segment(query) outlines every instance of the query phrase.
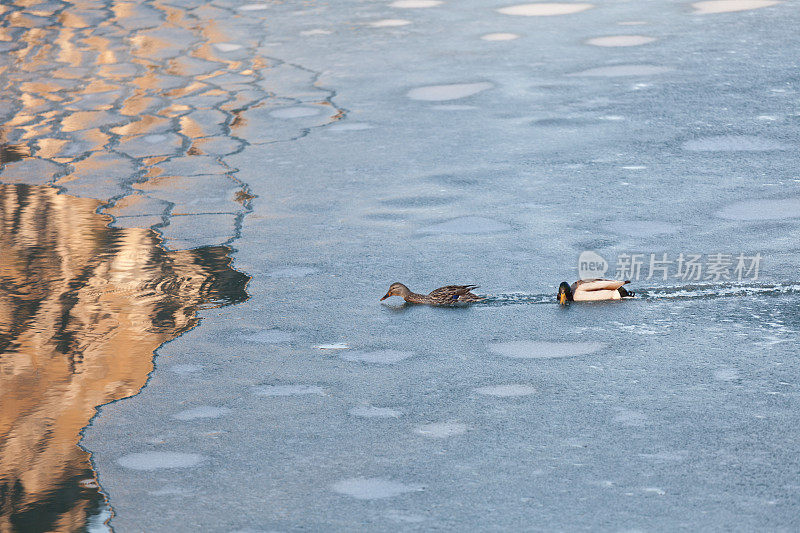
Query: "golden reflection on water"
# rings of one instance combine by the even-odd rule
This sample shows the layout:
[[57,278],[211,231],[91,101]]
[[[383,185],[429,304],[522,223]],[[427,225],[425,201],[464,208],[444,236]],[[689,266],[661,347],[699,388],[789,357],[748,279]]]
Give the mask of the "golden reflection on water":
[[59,194],[51,187],[0,183],[0,531],[72,531],[85,529],[88,518],[105,510],[104,497],[99,490],[88,452],[77,446],[81,429],[89,423],[97,406],[138,393],[153,368],[153,350],[198,324],[197,310],[244,301],[247,276],[232,269],[227,246],[212,246],[184,251],[166,251],[157,233],[148,229],[109,228],[110,217],[96,213],[100,201]]

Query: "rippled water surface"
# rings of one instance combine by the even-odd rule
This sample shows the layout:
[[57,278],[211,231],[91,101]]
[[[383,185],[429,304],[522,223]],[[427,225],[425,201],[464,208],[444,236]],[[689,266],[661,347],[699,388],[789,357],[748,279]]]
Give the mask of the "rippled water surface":
[[166,251],[158,235],[150,229],[109,228],[110,216],[97,214],[98,201],[61,194],[52,187],[17,184],[0,185],[0,354],[0,500],[3,531],[81,530],[88,523],[101,524],[110,514],[87,451],[77,445],[81,431],[101,405],[137,394],[153,369],[153,350],[197,325],[197,310],[245,301],[247,276],[230,267],[229,247],[211,246],[185,251]]

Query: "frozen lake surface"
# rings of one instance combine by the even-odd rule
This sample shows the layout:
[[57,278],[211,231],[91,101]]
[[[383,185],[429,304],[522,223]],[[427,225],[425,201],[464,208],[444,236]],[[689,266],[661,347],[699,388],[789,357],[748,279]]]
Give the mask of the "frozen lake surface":
[[[105,404],[82,433],[83,454],[68,469],[56,450],[36,457],[43,476],[61,467],[64,486],[81,486],[76,522],[93,530],[139,531],[792,530],[800,529],[800,407],[798,341],[800,326],[800,194],[797,59],[800,41],[797,1],[526,3],[427,0],[260,3],[197,1],[45,6],[35,14],[11,3],[1,9],[0,48],[6,53],[0,139],[4,144],[3,191],[3,232],[16,238],[3,255],[27,248],[33,261],[3,264],[4,280],[23,275],[37,257],[29,235],[48,235],[61,258],[112,241],[120,250],[93,269],[102,298],[73,316],[71,328],[90,328],[94,319],[116,324],[62,353],[97,353],[97,365],[114,365],[114,378],[63,367],[63,394],[23,428],[0,396],[11,437],[0,451],[3,482],[12,488],[19,479],[27,498],[14,517],[60,497],[56,489],[39,490],[23,465],[56,406],[85,395],[82,417],[68,417],[74,442],[98,404]],[[625,254],[667,255],[761,255],[759,279],[677,278],[674,271],[633,280],[634,300],[559,307],[554,300],[559,282],[576,280],[578,255],[588,249],[610,261]],[[378,300],[396,280],[421,293],[449,283],[476,283],[489,300],[471,307],[431,308]],[[25,351],[62,324],[56,311],[0,361],[5,376],[36,375]],[[50,284],[53,310],[82,297],[74,283]],[[29,207],[45,195],[59,230],[40,229]],[[248,300],[204,291],[210,280],[240,294],[245,282],[229,268],[248,274]],[[60,202],[83,205],[81,224],[65,216]],[[148,333],[117,343],[107,340],[123,327]],[[52,196],[20,186],[58,185],[66,194]],[[127,275],[147,276],[158,269],[146,291]],[[9,302],[38,292],[15,286]],[[16,317],[0,318],[13,342]],[[131,317],[121,311],[140,303],[147,311]]]

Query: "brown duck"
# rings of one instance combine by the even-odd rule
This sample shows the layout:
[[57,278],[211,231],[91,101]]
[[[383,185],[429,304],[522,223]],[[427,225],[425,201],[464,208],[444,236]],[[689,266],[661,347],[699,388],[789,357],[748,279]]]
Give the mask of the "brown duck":
[[414,293],[407,287],[401,283],[393,283],[390,287],[386,295],[381,298],[381,301],[393,296],[401,296],[406,302],[418,304],[439,305],[450,305],[458,303],[477,302],[485,299],[470,292],[479,286],[475,285],[451,285],[438,288],[426,295]]

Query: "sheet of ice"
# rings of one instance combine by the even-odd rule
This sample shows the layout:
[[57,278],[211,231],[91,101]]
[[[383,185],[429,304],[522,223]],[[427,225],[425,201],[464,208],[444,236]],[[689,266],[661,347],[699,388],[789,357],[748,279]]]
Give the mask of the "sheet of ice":
[[148,491],[148,494],[155,496],[169,496],[191,494],[191,491],[185,488],[177,486],[171,485],[167,485],[162,488]]
[[441,422],[439,423],[432,423],[419,425],[414,428],[415,433],[425,437],[441,439],[464,434],[468,429],[466,424],[453,422]]
[[409,523],[411,524],[424,522],[426,520],[425,516],[417,514],[399,511],[397,510],[390,510],[385,515],[388,519],[398,523]]
[[325,390],[319,386],[292,384],[287,385],[266,385],[255,387],[252,391],[254,395],[276,397],[289,396],[316,395],[325,395]]
[[751,200],[734,203],[723,208],[717,215],[723,218],[733,220],[747,221],[776,220],[800,218],[800,197],[791,197],[789,198]]
[[729,382],[734,381],[738,381],[740,378],[740,373],[735,369],[721,369],[714,371],[713,375],[715,380]]
[[394,409],[382,407],[370,406],[358,406],[353,408],[349,411],[351,415],[363,418],[398,418],[402,416],[402,412]]
[[238,10],[245,11],[259,11],[269,9],[269,4],[263,3],[253,3],[251,4],[246,4],[239,7],[238,6]]
[[483,395],[501,397],[515,397],[532,395],[536,393],[537,391],[534,387],[522,384],[504,384],[502,385],[488,386],[475,389],[477,393]]
[[231,412],[231,409],[223,407],[205,406],[197,406],[195,407],[178,412],[172,415],[173,418],[180,420],[192,420],[206,418],[217,418],[225,415]]
[[188,364],[175,364],[167,367],[168,371],[181,375],[185,375],[198,373],[202,371],[203,367],[198,365]]
[[246,341],[251,342],[267,344],[272,344],[283,343],[291,341],[293,337],[291,333],[285,331],[274,329],[267,329],[247,335],[244,337]]
[[493,87],[493,84],[488,82],[475,82],[473,83],[465,83],[438,85],[420,87],[410,90],[406,95],[413,100],[432,101],[444,101],[465,98],[487,90]]
[[695,14],[709,14],[733,12],[757,9],[771,6],[783,3],[782,1],[776,0],[709,0],[693,3],[692,6],[696,9]]
[[578,13],[594,7],[594,4],[584,3],[530,3],[510,6],[497,9],[498,12],[508,15],[525,16],[554,16]]
[[390,4],[391,7],[407,9],[424,8],[428,8],[437,6],[442,4],[444,1],[436,0],[398,0]]
[[513,33],[506,33],[500,32],[498,33],[491,33],[481,36],[481,39],[487,41],[507,41],[514,40],[520,37],[520,35]]
[[546,359],[572,357],[590,354],[598,351],[604,348],[604,344],[595,342],[555,342],[533,341],[514,341],[510,342],[496,343],[489,345],[489,350],[494,353],[506,357],[524,359]]
[[711,151],[709,152],[720,151],[724,152],[731,151],[740,151],[751,152],[785,150],[791,150],[791,146],[772,139],[749,135],[720,135],[688,140],[683,145],[683,149],[690,151]]
[[618,409],[617,413],[613,418],[613,422],[628,427],[639,427],[643,426],[649,422],[649,418],[643,413],[627,409]]
[[353,361],[380,364],[391,364],[399,362],[414,356],[414,352],[408,351],[394,350],[389,349],[385,350],[363,351],[349,351],[342,354],[341,358],[348,361]]
[[661,74],[669,72],[675,69],[670,67],[644,64],[625,64],[603,67],[598,67],[570,74],[568,76],[585,77],[617,77],[640,76],[648,76]]
[[401,483],[390,479],[378,478],[369,478],[357,477],[342,480],[336,483],[332,487],[332,491],[360,500],[369,500],[390,498],[411,492],[418,492],[423,490],[422,485]]
[[197,466],[204,461],[204,457],[200,454],[176,452],[151,451],[147,452],[133,453],[122,456],[115,462],[124,468],[135,470],[150,470],[176,468],[185,468]]
[[333,343],[331,344],[325,344],[317,345],[316,348],[322,350],[345,350],[350,348],[349,344],[343,343]]
[[655,453],[640,453],[639,456],[646,459],[658,461],[673,462],[681,462],[686,461],[688,457],[688,453],[684,451],[662,451]]
[[443,104],[439,105],[432,105],[430,109],[445,111],[465,111],[477,109],[476,106],[457,104]]
[[501,232],[511,229],[510,225],[490,218],[474,216],[458,218],[424,227],[418,230],[418,232],[425,233],[443,233],[466,234],[477,234]]
[[302,278],[316,273],[319,271],[312,267],[297,266],[293,267],[289,267],[275,270],[268,272],[266,276],[273,278]]
[[642,35],[619,35],[615,36],[608,36],[592,38],[587,40],[586,43],[594,46],[605,47],[621,47],[638,46],[656,41],[656,38]]
[[411,24],[411,21],[403,19],[383,19],[368,24],[371,26],[377,28],[388,27],[398,27],[407,25]]
[[658,235],[673,234],[681,229],[677,226],[668,222],[647,220],[622,220],[611,224],[610,227],[614,232],[634,237],[650,237]]
[[276,118],[286,119],[290,119],[314,116],[319,115],[321,111],[319,108],[308,107],[304,106],[292,106],[294,107],[281,108],[270,112],[270,115]]
[[371,129],[375,127],[370,124],[361,122],[346,122],[334,124],[328,127],[328,131],[342,132],[357,131],[361,131]]

